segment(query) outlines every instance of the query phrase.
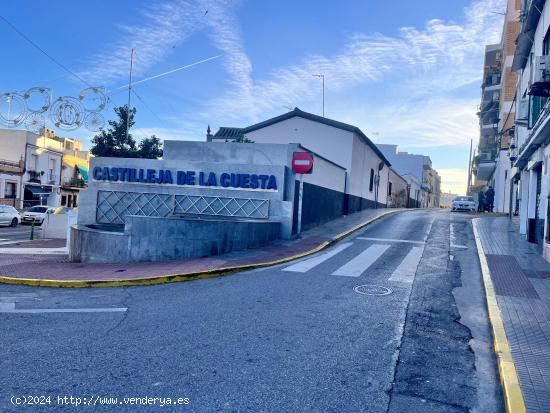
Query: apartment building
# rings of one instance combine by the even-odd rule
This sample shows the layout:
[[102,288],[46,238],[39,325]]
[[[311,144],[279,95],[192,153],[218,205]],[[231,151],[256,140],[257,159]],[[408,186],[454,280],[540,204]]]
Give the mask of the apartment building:
[[439,175],[435,169],[433,169],[431,160],[429,156],[418,154],[410,154],[407,152],[399,151],[398,145],[390,144],[378,144],[377,146],[390,162],[397,173],[406,179],[406,175],[412,175],[420,185],[420,193],[412,197],[416,202],[418,206],[426,208],[438,208],[439,206],[441,191],[441,180]]
[[485,46],[485,52],[483,74],[483,82],[481,86],[481,98],[480,109],[478,113],[480,126],[480,132],[479,141],[476,152],[472,162],[472,171],[474,176],[473,183],[469,191],[470,195],[478,192],[486,190],[493,175],[496,167],[496,161],[498,149],[498,134],[500,107],[501,86],[502,72],[502,49],[500,44],[494,44]]
[[498,137],[494,172],[488,181],[495,191],[494,206],[494,212],[509,213],[511,209],[511,185],[513,177],[511,173],[512,164],[510,158],[510,147],[515,131],[516,94],[517,74],[512,69],[512,64],[516,47],[516,41],[520,28],[520,12],[521,2],[517,0],[508,0],[501,38],[501,50],[502,54],[501,69],[501,87],[499,111]]
[[544,0],[524,0],[520,14],[521,27],[513,60],[512,69],[516,72],[518,77],[516,94],[517,106],[515,117],[515,129],[514,138],[510,145],[510,151],[513,167],[510,173],[512,177],[512,208],[520,214],[520,233],[525,234],[529,241],[537,244],[547,260],[550,260],[550,212],[548,198],[550,194],[549,185],[548,165],[550,154],[550,111],[548,102],[550,94],[550,4]]
[[[54,207],[67,203],[69,192],[71,196],[71,206],[75,206],[74,197],[75,189],[71,185],[70,177],[82,177],[83,173],[87,177],[87,170],[88,156],[86,151],[82,151],[82,144],[74,139],[57,137],[52,130],[45,129],[40,135],[23,130],[5,129],[0,129],[0,203],[15,205],[18,209],[35,205],[46,205]],[[75,175],[75,163],[81,165],[82,173]]]

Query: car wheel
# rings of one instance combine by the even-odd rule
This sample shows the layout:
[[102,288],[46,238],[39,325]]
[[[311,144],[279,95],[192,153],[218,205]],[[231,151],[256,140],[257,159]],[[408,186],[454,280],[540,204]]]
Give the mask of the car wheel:
[[16,227],[18,223],[18,222],[17,218],[13,218],[10,225],[12,227]]

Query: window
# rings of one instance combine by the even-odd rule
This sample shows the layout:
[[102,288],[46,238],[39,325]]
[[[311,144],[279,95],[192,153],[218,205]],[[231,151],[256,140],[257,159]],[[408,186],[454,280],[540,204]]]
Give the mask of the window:
[[31,154],[29,169],[33,171],[37,171],[38,169],[38,156],[35,154]]
[[5,198],[16,198],[16,183],[14,182],[6,182],[5,187]]
[[373,191],[374,183],[374,169],[371,169],[370,172],[369,189],[370,193],[371,192]]
[[61,205],[63,206],[67,206],[67,197],[66,195],[62,195],[61,198]]
[[542,48],[543,46],[542,54],[545,55],[549,55],[550,53],[550,28],[549,28],[544,38]]
[[391,196],[392,192],[392,182],[389,182],[388,185],[388,195]]

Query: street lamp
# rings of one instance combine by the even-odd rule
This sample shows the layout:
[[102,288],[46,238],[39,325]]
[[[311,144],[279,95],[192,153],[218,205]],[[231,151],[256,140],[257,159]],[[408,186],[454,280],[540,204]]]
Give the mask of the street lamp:
[[322,81],[322,116],[325,117],[325,92],[324,81],[325,77],[324,74],[312,74],[312,76],[320,78]]

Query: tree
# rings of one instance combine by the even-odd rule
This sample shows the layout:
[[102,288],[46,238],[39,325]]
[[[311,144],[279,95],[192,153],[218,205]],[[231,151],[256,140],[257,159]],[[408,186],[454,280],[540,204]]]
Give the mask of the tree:
[[95,156],[102,157],[107,157],[146,158],[155,159],[162,156],[162,144],[159,138],[154,135],[141,141],[138,146],[131,133],[126,133],[128,125],[130,129],[135,123],[134,118],[136,112],[136,108],[131,108],[129,112],[129,118],[127,121],[128,105],[118,107],[114,107],[114,111],[118,118],[117,120],[111,120],[108,122],[110,126],[107,131],[103,130],[100,134],[95,135],[92,141],[91,153]]
[[155,159],[162,157],[163,153],[162,144],[159,138],[153,135],[149,138],[144,138],[139,144],[138,153],[138,157],[142,158]]

